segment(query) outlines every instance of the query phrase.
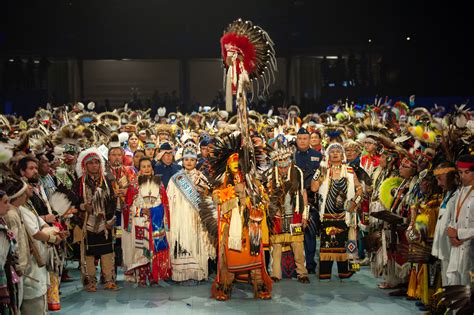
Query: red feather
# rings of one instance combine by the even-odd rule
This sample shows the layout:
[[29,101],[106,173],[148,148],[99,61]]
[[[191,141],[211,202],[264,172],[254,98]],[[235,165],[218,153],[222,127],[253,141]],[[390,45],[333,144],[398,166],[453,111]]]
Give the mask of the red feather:
[[256,53],[256,48],[246,36],[241,36],[234,33],[228,33],[223,35],[221,39],[221,47],[222,57],[225,62],[227,55],[227,51],[234,49],[238,51],[243,57],[244,68],[248,73],[252,73],[255,69]]

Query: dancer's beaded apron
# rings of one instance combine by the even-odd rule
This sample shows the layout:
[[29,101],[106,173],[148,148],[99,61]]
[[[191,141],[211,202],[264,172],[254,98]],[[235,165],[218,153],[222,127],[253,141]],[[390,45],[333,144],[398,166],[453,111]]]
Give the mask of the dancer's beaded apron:
[[326,205],[322,220],[321,244],[320,249],[320,279],[331,279],[331,272],[333,261],[337,262],[338,266],[339,278],[345,278],[349,277],[353,274],[348,270],[348,255],[346,252],[346,243],[348,239],[348,228],[345,221],[346,216],[344,206],[346,199],[348,187],[347,178],[343,177],[341,179],[329,179],[329,189],[326,201]]

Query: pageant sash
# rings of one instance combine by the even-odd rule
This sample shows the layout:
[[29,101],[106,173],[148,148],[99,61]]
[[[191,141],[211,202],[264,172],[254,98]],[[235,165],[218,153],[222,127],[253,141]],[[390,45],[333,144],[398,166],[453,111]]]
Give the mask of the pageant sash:
[[199,212],[199,207],[200,195],[196,189],[194,184],[192,183],[190,179],[184,172],[180,172],[175,176],[172,179],[174,183],[185,197],[188,201],[193,207],[195,211]]

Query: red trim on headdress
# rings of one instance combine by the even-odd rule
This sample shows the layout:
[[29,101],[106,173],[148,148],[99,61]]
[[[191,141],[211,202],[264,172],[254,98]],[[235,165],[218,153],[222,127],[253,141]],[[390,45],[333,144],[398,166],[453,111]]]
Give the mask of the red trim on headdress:
[[229,33],[222,36],[221,41],[221,46],[222,56],[224,63],[227,58],[227,51],[236,51],[243,56],[243,62],[245,70],[249,73],[252,73],[255,69],[256,53],[256,49],[255,47],[246,36],[241,36],[234,33]]
[[94,157],[98,160],[100,161],[100,157],[94,152],[95,153],[90,153],[85,156],[82,161],[81,165],[83,169],[85,168],[85,164],[91,160],[88,160]]

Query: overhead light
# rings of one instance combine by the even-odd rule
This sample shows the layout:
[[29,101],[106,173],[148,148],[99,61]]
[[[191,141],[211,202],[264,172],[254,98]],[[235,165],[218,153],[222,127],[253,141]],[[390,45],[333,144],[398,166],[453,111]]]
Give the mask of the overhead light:
[[338,59],[338,56],[326,56],[327,59]]
[[9,62],[14,62],[14,59],[9,59]]
[[35,65],[36,64],[39,64],[41,62],[38,60],[34,60]]
[[372,41],[372,39],[368,39],[368,42],[371,43]]
[[412,39],[408,36],[407,38],[406,36],[406,40],[409,41]]
[[123,61],[129,61],[132,59],[125,58],[120,59]]

